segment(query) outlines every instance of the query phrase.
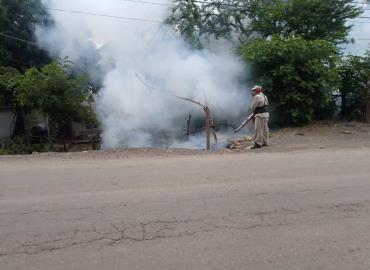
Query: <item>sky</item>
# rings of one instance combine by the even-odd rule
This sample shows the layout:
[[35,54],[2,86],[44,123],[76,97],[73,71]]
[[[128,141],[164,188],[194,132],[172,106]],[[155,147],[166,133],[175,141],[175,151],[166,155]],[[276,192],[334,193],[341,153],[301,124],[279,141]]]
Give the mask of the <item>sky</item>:
[[[353,29],[349,35],[351,37],[355,39],[357,41],[353,44],[349,44],[345,46],[344,47],[346,52],[353,54],[361,55],[362,54],[369,48],[370,38],[370,19],[364,19],[358,18],[353,20],[353,25],[354,25]],[[361,5],[366,9],[362,15],[359,16],[364,17],[370,17],[370,3],[366,4],[368,5]],[[360,40],[362,39],[368,39],[366,40]]]

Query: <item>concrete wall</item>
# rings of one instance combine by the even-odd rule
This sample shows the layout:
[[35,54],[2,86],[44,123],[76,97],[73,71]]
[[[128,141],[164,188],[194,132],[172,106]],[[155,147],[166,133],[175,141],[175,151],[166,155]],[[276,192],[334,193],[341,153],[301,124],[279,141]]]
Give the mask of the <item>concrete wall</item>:
[[12,112],[1,112],[0,110],[0,138],[4,138],[9,137],[11,136],[14,128],[14,124],[13,120],[15,120],[14,117],[14,113]]

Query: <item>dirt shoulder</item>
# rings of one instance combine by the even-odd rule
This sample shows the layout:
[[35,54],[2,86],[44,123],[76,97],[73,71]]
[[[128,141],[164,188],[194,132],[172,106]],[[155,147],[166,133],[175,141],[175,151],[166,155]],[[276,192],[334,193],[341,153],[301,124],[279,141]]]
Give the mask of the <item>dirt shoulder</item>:
[[309,149],[322,148],[336,149],[345,148],[355,148],[370,147],[370,125],[365,123],[355,122],[319,122],[317,123],[311,124],[304,127],[296,128],[285,128],[272,133],[271,141],[273,146],[267,151],[289,151]]
[[271,131],[271,145],[258,150],[250,150],[251,141],[243,141],[238,149],[230,149],[224,148],[207,152],[203,150],[179,149],[138,148],[121,150],[93,151],[89,151],[65,153],[44,153],[20,156],[0,156],[0,160],[17,160],[22,159],[26,160],[33,159],[59,159],[63,160],[84,159],[118,159],[148,157],[168,157],[198,155],[206,155],[236,153],[271,152],[284,152],[299,151],[319,149],[333,149],[370,148],[370,125],[358,122],[318,122],[304,127],[292,128],[287,128]]

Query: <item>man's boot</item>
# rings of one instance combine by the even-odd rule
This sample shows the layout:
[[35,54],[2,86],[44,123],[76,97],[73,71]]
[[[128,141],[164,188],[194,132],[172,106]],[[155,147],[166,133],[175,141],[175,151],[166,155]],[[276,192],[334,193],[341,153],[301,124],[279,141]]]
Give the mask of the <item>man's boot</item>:
[[254,143],[254,145],[249,149],[258,149],[262,147],[262,146],[256,143]]

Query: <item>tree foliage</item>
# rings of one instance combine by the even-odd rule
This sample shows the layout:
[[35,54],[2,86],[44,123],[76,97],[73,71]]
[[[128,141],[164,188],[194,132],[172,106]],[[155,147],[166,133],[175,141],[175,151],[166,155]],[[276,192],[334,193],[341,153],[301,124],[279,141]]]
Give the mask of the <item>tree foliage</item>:
[[0,66],[10,66],[20,71],[23,71],[28,68],[34,66],[40,67],[50,61],[47,53],[36,46],[32,42],[36,42],[35,33],[36,25],[43,25],[50,24],[51,21],[45,9],[40,0],[0,0],[0,25],[1,33],[9,36],[14,37],[28,41],[31,43],[21,42],[20,41],[4,37],[0,37]]
[[16,106],[22,109],[22,113],[26,115],[33,111],[37,111],[44,115],[48,116],[55,132],[66,123],[79,116],[85,117],[85,107],[81,104],[90,98],[90,93],[87,87],[85,87],[86,82],[86,78],[82,77],[76,77],[72,75],[73,64],[66,59],[56,60],[40,69],[33,67],[29,69],[22,75],[14,69],[10,69],[5,73],[0,76],[0,86],[10,94],[4,96],[11,96]]
[[191,44],[198,48],[201,47],[201,40],[207,39],[211,37],[219,38],[221,37],[228,38],[235,37],[240,40],[244,37],[246,30],[245,20],[247,15],[247,7],[241,7],[244,3],[244,1],[232,0],[212,1],[206,2],[195,0],[175,0],[171,15],[167,20],[167,23],[175,25],[180,34]]
[[48,140],[42,143],[30,143],[29,139],[25,136],[18,136],[20,137],[10,138],[6,138],[0,139],[0,155],[25,154],[30,154],[34,152],[43,152],[54,151],[56,150],[51,140]]
[[259,34],[263,37],[279,34],[284,37],[288,37],[292,35],[300,36],[307,40],[311,40],[322,39],[336,44],[345,42],[352,25],[346,25],[347,20],[354,18],[361,14],[361,10],[352,3],[352,0],[291,0],[287,1],[279,0],[257,0],[251,2],[251,7],[248,13],[250,20],[250,31]]
[[6,106],[13,105],[17,102],[16,101],[17,92],[19,88],[19,84],[21,76],[20,72],[16,69],[11,67],[8,67],[0,66],[0,106]]
[[35,35],[36,24],[41,25],[50,24],[51,22],[49,17],[40,0],[0,0],[0,32],[3,36],[0,36],[0,106],[4,106],[15,107],[17,118],[15,129],[15,133],[22,134],[25,132],[23,111],[17,100],[18,91],[17,83],[19,83],[18,76],[32,66],[40,67],[45,64],[51,62],[46,52],[35,45],[36,40]]
[[293,35],[301,36],[307,40],[324,39],[336,43],[346,42],[348,33],[352,26],[345,24],[347,20],[358,16],[362,11],[354,5],[351,0],[273,0],[229,0],[211,1],[183,0],[176,0],[171,16],[168,18],[168,22],[175,25],[181,34],[193,44],[200,44],[203,37],[213,36],[217,38],[222,37],[229,39],[233,37],[242,42],[256,36],[265,38],[274,35],[280,35],[286,37]]
[[[35,32],[37,27],[47,27],[53,23],[41,0],[0,0],[0,40],[0,106],[6,106],[14,108],[16,113],[15,135],[22,141],[27,140],[29,135],[28,118],[35,113],[47,116],[54,135],[58,133],[58,130],[73,119],[78,118],[82,119],[87,117],[85,107],[81,104],[90,97],[91,88],[87,87],[85,78],[78,75],[84,72],[76,68],[66,59],[51,61],[47,53],[37,46]],[[91,65],[86,62],[86,66],[91,67]]]
[[342,101],[341,108],[341,115],[343,119],[347,119],[364,120],[366,111],[367,91],[367,84],[370,77],[370,51],[366,51],[368,52],[363,56],[358,56],[350,55],[344,58],[339,68],[339,72],[341,80],[341,84],[339,89],[340,95]]
[[257,81],[265,86],[268,95],[272,101],[273,109],[273,116],[278,123],[286,125],[292,124],[296,125],[306,123],[321,116],[323,112],[331,104],[333,100],[331,95],[339,81],[337,71],[335,64],[337,60],[336,53],[336,47],[329,42],[321,40],[308,41],[300,37],[294,37],[284,38],[277,36],[273,36],[271,40],[265,40],[261,39],[256,41],[244,44],[241,49],[241,54],[246,61],[251,64],[253,76]]
[[60,126],[71,120],[82,112],[83,110],[82,102],[88,100],[89,94],[84,86],[87,78],[81,77],[75,78],[71,76],[72,66],[71,62],[65,59],[54,61],[50,64],[43,67],[39,70],[35,68],[28,69],[22,77],[22,80],[20,84],[21,90],[17,97],[19,104],[23,107],[38,110],[48,116],[52,121]]

